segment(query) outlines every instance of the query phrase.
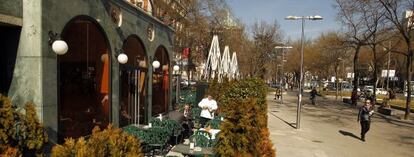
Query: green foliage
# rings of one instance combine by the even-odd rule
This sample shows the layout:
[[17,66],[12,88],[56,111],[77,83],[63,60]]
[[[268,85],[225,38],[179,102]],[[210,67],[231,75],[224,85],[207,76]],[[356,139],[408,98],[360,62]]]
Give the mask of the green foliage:
[[13,127],[15,124],[14,118],[17,113],[12,107],[12,104],[9,98],[3,96],[0,94],[0,140],[0,144],[2,144],[7,145],[11,143],[13,139],[12,140],[12,135],[16,134],[15,133],[15,128]]
[[184,104],[190,104],[191,107],[196,107],[197,104],[196,99],[196,93],[195,91],[191,89],[186,89],[188,90],[181,90],[180,93],[180,98],[179,102],[181,106],[180,107],[182,108]]
[[192,119],[196,122],[198,123],[200,120],[200,116],[202,109],[199,107],[193,107],[195,108],[191,108],[190,112],[191,112]]
[[51,156],[54,157],[98,157],[103,156],[126,157],[136,157],[134,156],[142,157],[143,155],[141,152],[139,140],[135,137],[123,132],[120,128],[114,129],[111,124],[106,129],[101,131],[99,127],[95,127],[90,138],[86,140],[82,137],[76,140],[71,138],[67,139],[63,145],[57,145],[53,147]]
[[[167,143],[167,141],[174,133],[173,129],[175,128],[181,129],[181,125],[180,128],[170,121],[170,122],[165,123],[165,125],[163,128],[161,125],[155,126],[150,127],[152,128],[145,129],[139,128],[135,126],[131,125],[124,127],[123,130],[127,133],[136,137],[140,139],[142,143],[153,144],[163,144]],[[165,121],[164,119],[163,122]]]
[[171,119],[163,119],[162,122],[159,118],[151,117],[150,119],[150,123],[152,123],[152,126],[157,127],[161,127],[165,129],[169,135],[172,135],[176,133],[177,132],[181,132],[183,129],[181,125],[176,121]]
[[19,142],[20,147],[24,147],[29,149],[30,150],[32,149],[40,151],[45,143],[49,140],[46,133],[43,127],[39,121],[37,117],[35,108],[33,103],[27,103],[24,108],[26,112],[25,116],[21,116],[21,123],[20,130],[16,130],[16,135],[21,136],[17,138],[20,139]]
[[155,117],[151,117],[149,121],[150,124],[151,122],[152,126],[162,126],[162,123],[160,119]]
[[[274,156],[275,152],[272,148],[267,128],[267,109],[266,98],[267,88],[264,82],[261,79],[251,78],[240,80],[241,81],[223,82],[222,84],[212,83],[209,89],[211,95],[216,98],[218,105],[221,110],[221,113],[225,113],[225,120],[220,125],[221,132],[217,137],[217,142],[214,146],[214,150],[221,156]],[[217,93],[216,91],[221,91]]]
[[208,147],[210,146],[210,142],[208,138],[207,137],[203,135],[195,134],[196,135],[191,135],[189,138],[190,141],[196,144],[194,145],[197,147]]
[[206,125],[211,127],[213,129],[219,129],[220,128],[221,120],[216,118],[214,118],[214,119],[207,122]]
[[139,138],[142,143],[146,143],[148,142],[145,142],[150,140],[148,135],[147,134],[146,130],[138,128],[138,127],[131,125],[129,125],[125,127],[124,126],[123,131],[126,132],[128,134],[132,135]]
[[165,119],[167,120],[163,120],[162,123],[161,127],[162,127],[166,130],[167,130],[170,135],[176,135],[180,133],[183,129],[183,128],[177,121],[170,119]]
[[0,95],[0,148],[1,152],[12,151],[17,150],[16,155],[21,153],[29,155],[35,155],[29,152],[35,153],[39,155],[42,154],[43,145],[47,143],[48,139],[47,135],[41,123],[40,123],[36,114],[36,111],[33,103],[29,102],[24,107],[24,114],[19,111],[18,108],[13,107],[11,101],[6,97]]
[[149,140],[145,142],[149,144],[163,144],[167,143],[168,138],[169,140],[170,135],[168,131],[164,128],[160,127],[152,127],[147,130],[146,131]]

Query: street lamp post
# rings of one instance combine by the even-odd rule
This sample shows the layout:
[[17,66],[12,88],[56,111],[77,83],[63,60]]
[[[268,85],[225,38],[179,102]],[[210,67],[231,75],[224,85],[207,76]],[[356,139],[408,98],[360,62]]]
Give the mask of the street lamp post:
[[[336,58],[341,62],[342,62],[342,69],[341,67],[342,71],[341,73],[344,73],[344,75],[346,75],[345,74],[344,61],[341,57]],[[343,80],[345,80],[345,78],[346,77],[344,76],[342,80],[340,84],[341,89],[340,94],[342,100],[343,94],[343,88],[342,90],[343,86],[342,87],[343,83]],[[338,88],[338,84],[337,87],[335,88]],[[337,77],[336,79],[338,79]]]
[[[391,54],[391,50],[390,51],[389,49],[388,55],[387,70],[387,81],[386,88],[388,92],[389,90],[389,80],[390,82],[389,76],[390,68]],[[391,48],[391,42],[389,42],[389,44],[390,50]]]
[[180,72],[179,74],[180,67],[178,65],[174,65],[173,68],[174,75],[176,76],[176,94],[175,92],[176,98],[176,102],[174,103],[178,103],[179,101],[180,84]]
[[280,81],[281,81],[280,86],[281,84],[281,104],[283,104],[283,92],[285,80],[284,77],[285,79],[284,72],[284,62],[286,62],[284,55],[284,49],[290,49],[294,47],[290,46],[275,46],[275,49],[282,49],[282,56],[281,71],[282,77]]
[[302,94],[303,68],[303,59],[304,41],[304,30],[305,20],[321,20],[323,19],[321,16],[317,15],[313,16],[288,16],[284,19],[289,20],[297,20],[301,19],[302,21],[302,29],[301,40],[301,44],[300,67],[300,71],[299,88],[298,95],[297,112],[296,125],[296,129],[300,129],[300,120],[301,106]]

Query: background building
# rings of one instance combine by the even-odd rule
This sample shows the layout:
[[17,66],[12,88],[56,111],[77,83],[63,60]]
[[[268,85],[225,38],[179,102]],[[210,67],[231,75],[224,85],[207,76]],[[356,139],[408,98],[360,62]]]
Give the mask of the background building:
[[[98,125],[102,127],[110,123],[120,126],[132,123],[146,123],[149,117],[162,113],[168,112],[171,105],[171,66],[174,29],[153,16],[155,6],[150,0],[112,0],[90,1],[79,0],[65,1],[43,0],[3,0],[0,5],[1,56],[0,61],[0,92],[9,96],[15,104],[22,104],[28,101],[33,101],[36,105],[39,117],[47,129],[52,143],[67,137],[76,137],[89,134],[93,126]],[[52,49],[51,43],[60,38],[68,44],[67,54],[57,55]],[[118,62],[117,58],[122,52],[128,56],[128,61],[125,65]],[[151,65],[155,61],[159,61],[160,66],[156,69]]]

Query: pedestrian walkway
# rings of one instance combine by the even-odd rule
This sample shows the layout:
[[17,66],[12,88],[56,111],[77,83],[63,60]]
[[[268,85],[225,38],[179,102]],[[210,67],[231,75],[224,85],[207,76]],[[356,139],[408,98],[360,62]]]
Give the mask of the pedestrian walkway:
[[269,94],[267,98],[268,104],[268,125],[270,133],[270,137],[276,148],[278,157],[349,157],[364,156],[387,157],[414,157],[414,125],[391,120],[377,115],[373,117],[371,128],[366,137],[367,142],[363,142],[359,139],[360,133],[360,126],[357,120],[357,109],[350,107],[339,100],[318,98],[316,106],[311,105],[308,97],[303,98],[304,105],[302,110],[301,127],[300,131],[295,129],[296,115],[296,104],[297,100],[296,93],[288,92],[284,97],[284,105],[277,101],[273,100],[274,95]]

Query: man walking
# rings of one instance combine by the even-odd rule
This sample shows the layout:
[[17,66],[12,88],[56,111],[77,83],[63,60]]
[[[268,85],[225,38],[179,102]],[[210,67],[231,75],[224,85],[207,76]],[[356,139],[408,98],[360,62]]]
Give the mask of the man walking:
[[365,134],[369,131],[370,127],[371,117],[373,114],[373,108],[369,99],[366,99],[364,105],[359,109],[358,118],[359,123],[360,121],[361,129],[361,140],[365,142]]

